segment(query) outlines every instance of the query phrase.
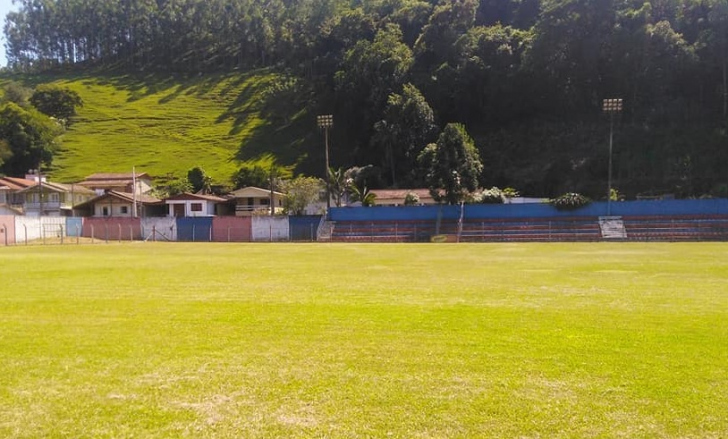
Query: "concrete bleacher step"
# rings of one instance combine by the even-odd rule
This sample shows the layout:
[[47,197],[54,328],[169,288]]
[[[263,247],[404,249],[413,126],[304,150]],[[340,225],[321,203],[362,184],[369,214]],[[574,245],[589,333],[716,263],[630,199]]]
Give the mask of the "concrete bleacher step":
[[622,217],[618,216],[603,216],[599,218],[599,223],[601,234],[603,239],[627,239],[627,232]]

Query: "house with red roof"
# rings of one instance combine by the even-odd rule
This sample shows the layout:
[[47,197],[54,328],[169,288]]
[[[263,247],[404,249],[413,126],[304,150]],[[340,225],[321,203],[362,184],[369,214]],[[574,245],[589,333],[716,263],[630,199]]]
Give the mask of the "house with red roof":
[[111,190],[103,194],[85,202],[74,206],[74,212],[80,216],[105,218],[114,217],[144,217],[165,216],[167,212],[165,203],[161,200],[146,194],[135,194]]
[[36,184],[36,180],[26,178],[4,177],[0,177],[0,210],[4,211],[4,214],[15,215],[22,214],[23,212],[24,196],[18,192]]
[[73,216],[73,206],[83,203],[91,199],[96,195],[94,191],[76,184],[64,184],[45,181],[45,178],[41,182],[33,182],[33,185],[25,188],[16,193],[23,196],[23,210],[25,215],[34,216]]

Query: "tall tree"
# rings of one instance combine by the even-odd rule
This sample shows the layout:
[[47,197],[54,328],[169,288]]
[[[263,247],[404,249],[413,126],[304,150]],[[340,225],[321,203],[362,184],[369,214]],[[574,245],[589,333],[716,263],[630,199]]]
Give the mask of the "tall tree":
[[444,201],[450,204],[456,204],[462,201],[468,193],[477,189],[483,166],[473,140],[469,135],[463,125],[451,123],[444,128],[436,143],[430,144],[423,150],[419,157],[420,165],[427,171],[426,180],[433,198],[438,201]]
[[51,165],[57,147],[56,138],[63,130],[46,116],[32,109],[26,110],[13,103],[6,103],[0,107],[0,139],[7,143],[11,156],[7,157],[1,171],[9,175],[23,175],[30,169]]
[[41,84],[35,90],[29,100],[32,105],[39,111],[49,116],[68,121],[71,117],[76,115],[76,108],[82,106],[83,102],[79,95],[74,91],[67,88],[51,84]]
[[340,69],[336,74],[336,89],[339,94],[341,117],[352,139],[360,139],[357,145],[359,155],[364,151],[374,123],[380,116],[386,104],[388,96],[402,86],[413,62],[412,51],[401,41],[402,35],[397,25],[389,24],[377,33],[373,42],[361,41],[348,51]]
[[381,155],[384,160],[382,165],[389,168],[391,177],[390,184],[395,187],[400,183],[407,186],[416,182],[416,159],[420,151],[433,140],[437,130],[434,118],[434,112],[418,89],[413,84],[404,84],[402,94],[393,93],[389,96],[383,119],[377,122],[374,127],[375,134],[372,138],[373,150],[385,152]]

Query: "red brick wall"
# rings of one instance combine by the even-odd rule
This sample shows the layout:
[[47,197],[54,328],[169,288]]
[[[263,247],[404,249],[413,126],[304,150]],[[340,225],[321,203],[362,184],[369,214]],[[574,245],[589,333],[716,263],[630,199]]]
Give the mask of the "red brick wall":
[[15,244],[15,216],[0,216],[0,246],[11,245]]
[[250,242],[252,234],[251,232],[252,226],[252,222],[250,217],[219,216],[213,218],[212,240],[216,242]]
[[102,240],[142,240],[141,224],[141,220],[137,218],[109,217],[111,218],[84,218],[82,236]]

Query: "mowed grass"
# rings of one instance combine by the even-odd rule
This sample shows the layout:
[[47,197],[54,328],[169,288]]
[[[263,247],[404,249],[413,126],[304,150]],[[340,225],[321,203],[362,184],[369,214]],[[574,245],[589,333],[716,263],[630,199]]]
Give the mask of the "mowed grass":
[[380,245],[139,243],[0,248],[0,437],[147,438],[331,437],[336,438],[392,437],[411,438],[538,437],[718,438],[728,436],[728,245],[721,243],[663,244],[504,244]]

